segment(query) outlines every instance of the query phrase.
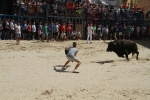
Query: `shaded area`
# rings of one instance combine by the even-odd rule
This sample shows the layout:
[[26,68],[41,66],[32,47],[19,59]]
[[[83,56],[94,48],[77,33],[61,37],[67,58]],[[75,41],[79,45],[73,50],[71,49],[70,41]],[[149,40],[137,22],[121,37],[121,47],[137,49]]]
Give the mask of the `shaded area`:
[[102,65],[106,63],[111,63],[115,61],[113,60],[106,60],[106,61],[94,62],[91,63],[97,63],[102,64]]
[[138,44],[150,49],[150,40],[148,39],[144,40],[131,40]]

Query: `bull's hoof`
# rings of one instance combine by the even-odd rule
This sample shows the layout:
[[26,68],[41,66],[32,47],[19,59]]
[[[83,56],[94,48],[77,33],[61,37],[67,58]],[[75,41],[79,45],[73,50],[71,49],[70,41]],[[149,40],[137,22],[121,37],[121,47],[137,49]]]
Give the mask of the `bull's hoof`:
[[127,60],[128,61],[129,61],[128,57]]

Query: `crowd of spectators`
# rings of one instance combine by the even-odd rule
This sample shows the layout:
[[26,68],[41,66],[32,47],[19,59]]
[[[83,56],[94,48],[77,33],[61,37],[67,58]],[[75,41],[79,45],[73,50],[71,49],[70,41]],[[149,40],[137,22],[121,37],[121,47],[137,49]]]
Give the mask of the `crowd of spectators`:
[[[68,23],[62,22],[64,23],[52,22],[47,23],[46,21],[40,22],[42,21],[28,21],[24,20],[23,24],[19,26],[21,26],[21,39],[26,40],[39,40],[44,41],[46,38],[47,42],[55,40],[57,41],[59,40],[63,41],[70,40],[76,40],[81,39],[81,32],[77,29],[76,29],[74,24],[70,21]],[[13,19],[8,19],[0,21],[0,40],[14,40],[16,37],[18,24],[17,24],[18,22]]]
[[[80,36],[84,35],[77,29],[76,29],[74,24],[70,21],[68,23],[62,22],[63,23],[55,22],[50,22],[32,21],[28,21],[24,20],[24,22],[20,25],[21,27],[21,39],[26,40],[42,40],[42,41],[46,39],[48,42],[54,40],[58,41],[59,40],[63,41],[70,40],[77,40],[83,38]],[[96,23],[98,24],[93,24],[93,26],[92,26],[94,30],[93,35],[93,39],[95,40],[99,40],[104,39],[102,40],[115,39],[146,39],[150,38],[150,25],[138,24],[134,25],[128,24],[123,24],[117,23],[112,26],[110,26],[107,24],[102,25],[104,24]],[[5,40],[11,40],[15,39],[17,33],[16,28],[17,30],[17,21],[13,19],[8,19],[0,21],[0,39]],[[85,26],[86,31],[87,30],[87,26]]]
[[[74,2],[74,0],[68,0],[67,2],[63,2],[63,0],[55,2],[51,2],[51,0],[20,0],[20,2],[16,2],[15,0],[13,2],[13,14],[15,15],[28,16],[45,16],[47,11],[49,15],[64,16],[70,16],[83,17],[88,22],[94,22],[94,21],[98,22],[93,24],[94,31],[93,35],[93,39],[105,39],[103,40],[112,39],[137,39],[148,38],[148,35],[150,35],[150,26],[141,25],[141,24],[137,25],[123,24],[116,24],[113,26],[106,25],[108,24],[103,25],[97,21],[97,20],[104,19],[108,19],[135,20],[143,20],[143,18],[144,10],[137,5],[135,7],[131,8],[128,2],[121,6],[119,5],[112,5],[92,4],[88,4],[84,2],[83,3],[79,2]],[[47,41],[54,40],[61,40],[63,41],[71,39],[76,39],[76,40],[81,38],[81,32],[78,31],[78,29],[75,29],[73,23],[69,22],[65,22],[61,23],[57,22],[48,22],[48,24],[45,20],[44,22],[38,21],[37,22],[31,21],[24,21],[24,23],[21,23],[22,36],[22,39],[31,40],[38,39],[43,41],[45,38]],[[0,35],[1,39],[14,39],[15,37],[16,32],[15,31],[15,27],[17,27],[17,21],[14,21],[14,19],[8,19],[0,21]],[[87,26],[85,26],[85,29],[87,29]]]
[[115,40],[119,39],[134,40],[146,39],[150,39],[150,25],[145,26],[147,25],[137,24],[138,25],[124,24],[123,25],[120,23],[115,23],[111,28],[109,25],[105,24],[106,25],[97,24],[93,24],[92,26],[94,31],[92,35],[94,35],[91,37],[95,40]]
[[24,16],[29,15],[34,16],[32,15],[42,16],[46,16],[46,11],[47,11],[49,16],[54,15],[71,16],[80,16],[85,18],[86,19],[91,20],[108,19],[114,19],[131,20],[143,20],[144,16],[144,9],[143,9],[137,5],[131,8],[129,3],[125,3],[124,5],[111,5],[93,4],[88,4],[84,2],[74,2],[74,0],[67,0],[67,2],[63,2],[63,0],[58,1],[50,2],[52,0],[20,0],[20,2],[13,1],[13,14],[16,15],[22,15]]

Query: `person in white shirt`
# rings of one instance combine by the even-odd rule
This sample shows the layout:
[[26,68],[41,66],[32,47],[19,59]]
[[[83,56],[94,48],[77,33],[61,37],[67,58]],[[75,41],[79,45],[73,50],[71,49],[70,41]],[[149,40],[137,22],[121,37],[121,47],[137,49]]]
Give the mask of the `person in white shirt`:
[[34,23],[33,21],[32,30],[32,39],[35,40],[34,38],[36,31],[35,21]]
[[71,36],[71,37],[74,41],[76,39],[76,35],[77,35],[75,31],[72,31]]
[[108,25],[106,25],[105,29],[104,32],[105,30],[104,35],[104,41],[107,40],[109,29],[108,30]]
[[79,40],[81,37],[81,32],[77,30],[76,35],[77,33],[77,39]]
[[54,38],[57,42],[58,39],[59,33],[59,25],[57,21],[55,26],[54,33]]
[[67,39],[66,34],[67,33],[63,32],[61,34],[61,40],[64,41]]
[[21,35],[21,29],[20,22],[18,22],[16,29],[17,34],[16,37],[17,45],[21,44],[20,43]]
[[16,21],[14,25],[15,30],[14,28],[15,32],[15,37],[17,37],[17,29],[18,25],[16,24],[19,22]]
[[14,29],[15,29],[14,20],[12,19],[10,23],[10,31],[11,41],[13,37],[13,36],[15,32]]
[[94,27],[93,29],[92,24],[93,23],[88,24],[87,31],[87,44],[88,42],[90,37],[90,43],[92,43],[92,35],[94,31]]

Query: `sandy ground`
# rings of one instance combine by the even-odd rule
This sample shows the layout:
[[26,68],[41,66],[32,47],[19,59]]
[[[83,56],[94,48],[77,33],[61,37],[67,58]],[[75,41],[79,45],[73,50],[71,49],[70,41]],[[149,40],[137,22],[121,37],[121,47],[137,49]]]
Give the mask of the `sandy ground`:
[[136,41],[140,52],[139,56],[139,60],[136,60],[134,56],[132,59],[131,54],[129,56],[130,60],[129,62],[124,58],[118,58],[116,54],[112,52],[106,52],[107,44],[102,41],[95,41],[91,44],[86,44],[86,41],[82,40],[77,41],[79,51],[76,57],[81,60],[82,63],[78,70],[81,73],[72,73],[73,69],[76,64],[75,62],[71,62],[68,66],[67,71],[62,71],[61,68],[66,61],[67,60],[65,56],[64,49],[67,46],[72,46],[73,41],[61,42],[56,42],[54,41],[49,43],[45,42],[44,43],[35,41],[21,41],[21,45],[16,45],[16,41],[0,41],[0,99],[3,100],[150,100],[150,40],[142,41]]

